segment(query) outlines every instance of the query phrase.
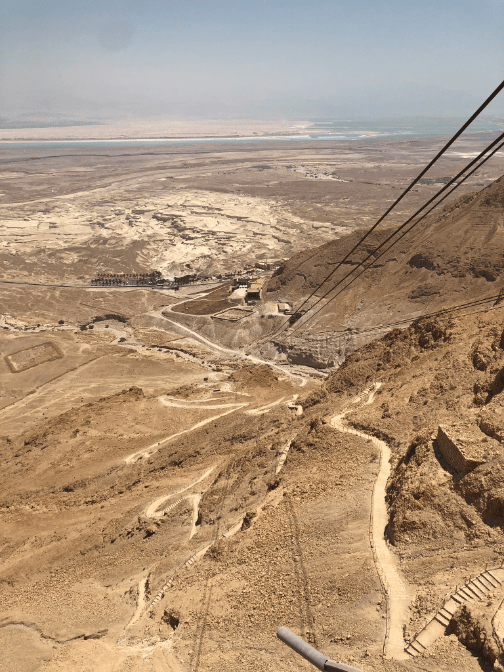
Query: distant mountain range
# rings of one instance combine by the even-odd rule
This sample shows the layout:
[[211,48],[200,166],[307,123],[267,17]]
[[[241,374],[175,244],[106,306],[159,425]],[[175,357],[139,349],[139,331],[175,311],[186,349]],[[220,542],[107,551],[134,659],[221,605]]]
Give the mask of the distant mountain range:
[[[137,98],[119,100],[112,102],[101,100],[41,101],[37,109],[10,108],[8,103],[3,102],[0,118],[0,128],[53,127],[75,125],[91,125],[124,121],[158,120],[169,119],[185,120],[232,119],[290,120],[326,118],[335,119],[369,119],[411,116],[468,116],[483,102],[480,97],[465,91],[455,91],[431,85],[406,84],[402,83],[347,88],[326,97],[308,97],[298,93],[286,94],[282,93],[246,98],[233,98],[205,100],[178,100],[145,98],[141,102]],[[486,110],[487,114],[504,115],[504,104],[498,100]]]

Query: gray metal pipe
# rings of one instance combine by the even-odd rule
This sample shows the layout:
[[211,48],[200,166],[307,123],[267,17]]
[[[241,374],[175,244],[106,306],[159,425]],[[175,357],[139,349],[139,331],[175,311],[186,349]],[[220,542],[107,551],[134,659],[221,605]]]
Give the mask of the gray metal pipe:
[[325,665],[328,660],[327,656],[322,654],[284,627],[280,627],[277,631],[277,637],[283,642],[313,665],[318,668],[321,672],[325,672]]
[[362,670],[340,663],[330,660],[323,654],[318,651],[284,627],[280,627],[277,631],[277,637],[318,669],[322,672],[363,672]]

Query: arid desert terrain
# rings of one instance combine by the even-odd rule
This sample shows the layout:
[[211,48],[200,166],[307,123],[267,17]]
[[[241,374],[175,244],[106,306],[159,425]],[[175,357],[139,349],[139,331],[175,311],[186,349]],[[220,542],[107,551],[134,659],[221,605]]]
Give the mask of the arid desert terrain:
[[[504,328],[502,311],[504,284],[504,172],[499,154],[347,291],[291,324],[287,315],[299,306],[444,143],[439,139],[311,141],[60,149],[0,149],[0,671],[5,672],[218,672],[314,670],[275,638],[276,628],[285,626],[333,659],[369,672],[504,670]],[[480,151],[487,137],[478,133],[458,142],[340,272],[348,270]],[[122,281],[155,271],[167,278],[193,276],[192,281],[146,287]],[[429,317],[430,312],[489,296],[485,306]],[[247,302],[241,275],[264,283],[259,299]]]

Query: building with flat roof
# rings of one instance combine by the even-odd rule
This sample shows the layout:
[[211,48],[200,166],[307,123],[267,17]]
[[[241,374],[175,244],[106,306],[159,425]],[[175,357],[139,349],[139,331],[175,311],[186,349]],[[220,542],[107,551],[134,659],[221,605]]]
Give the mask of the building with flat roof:
[[268,279],[269,278],[256,278],[248,283],[247,291],[245,297],[245,301],[258,301],[263,299],[262,295],[263,289]]

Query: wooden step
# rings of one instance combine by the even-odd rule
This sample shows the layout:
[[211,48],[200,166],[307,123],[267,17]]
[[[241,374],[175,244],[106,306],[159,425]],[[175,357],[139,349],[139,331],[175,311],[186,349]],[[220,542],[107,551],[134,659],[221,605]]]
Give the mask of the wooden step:
[[465,594],[469,595],[472,600],[479,600],[480,596],[478,592],[473,588],[472,588],[470,584],[466,584],[459,590]]
[[482,591],[483,595],[485,595],[486,596],[490,589],[481,581],[480,577],[476,577],[472,582],[478,589]]
[[502,585],[502,581],[501,581],[493,574],[491,570],[487,570],[486,573],[488,575],[495,581],[496,581],[499,586]]
[[440,609],[438,613],[445,617],[448,621],[450,621],[453,615],[453,614],[449,612],[446,608],[444,608],[444,607]]
[[498,588],[500,584],[499,583],[488,571],[485,571],[481,576],[493,589]]
[[479,575],[478,579],[489,591],[494,590],[497,586],[492,583],[485,575],[486,574],[482,574],[480,575]]
[[441,611],[445,611],[452,617],[455,612],[458,608],[459,604],[459,602],[455,600],[451,597],[440,610]]
[[[409,645],[406,650],[411,655],[418,655],[423,653],[426,649],[421,643],[416,640],[413,640]],[[407,649],[413,649],[413,653],[410,651]]]
[[475,597],[473,593],[467,590],[466,586],[464,586],[459,589],[458,593],[460,596],[461,594],[464,599],[464,601],[474,601]]
[[438,612],[434,617],[435,620],[446,628],[449,624],[451,619],[446,618],[446,617]]
[[479,600],[486,596],[486,591],[484,591],[472,580],[470,583],[466,584],[466,588],[473,591]]

